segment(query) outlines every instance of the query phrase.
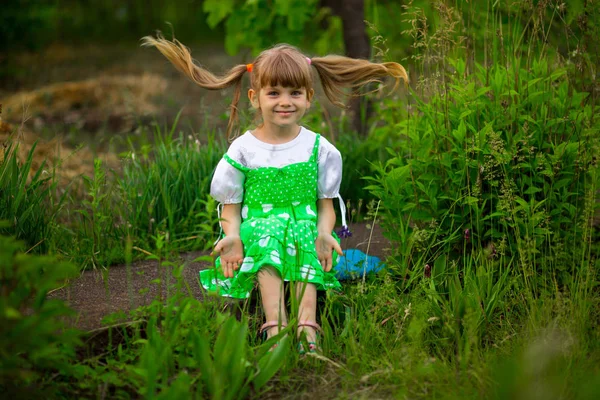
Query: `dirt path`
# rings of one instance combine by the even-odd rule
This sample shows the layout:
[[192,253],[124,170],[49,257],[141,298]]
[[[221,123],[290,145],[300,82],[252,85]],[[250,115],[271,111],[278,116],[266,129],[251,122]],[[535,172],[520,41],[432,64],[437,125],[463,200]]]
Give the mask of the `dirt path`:
[[[134,263],[129,269],[122,265],[116,265],[109,268],[105,273],[106,281],[101,271],[86,271],[68,286],[55,291],[48,297],[63,299],[75,310],[76,315],[73,321],[78,328],[85,330],[91,330],[103,326],[102,319],[111,313],[122,311],[126,313],[131,309],[147,304],[159,296],[159,285],[150,282],[159,277],[160,270],[156,260],[145,260]],[[385,257],[389,246],[389,241],[383,237],[380,226],[376,224],[371,237],[370,225],[362,223],[350,225],[353,237],[342,240],[342,249],[356,248],[366,252],[368,245],[370,255]],[[184,265],[183,276],[191,291],[192,295],[199,299],[203,296],[198,280],[198,271],[211,267],[210,263],[194,261],[199,257],[208,254],[200,252],[192,252],[179,255],[179,260],[174,260],[180,265]],[[166,285],[163,285],[163,294],[167,293]],[[163,266],[162,273],[170,269]]]

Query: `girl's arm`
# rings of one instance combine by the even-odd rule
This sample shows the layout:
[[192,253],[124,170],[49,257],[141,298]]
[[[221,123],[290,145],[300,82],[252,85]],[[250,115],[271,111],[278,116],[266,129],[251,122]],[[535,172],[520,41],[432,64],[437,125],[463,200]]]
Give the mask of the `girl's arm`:
[[331,234],[335,226],[336,218],[332,199],[328,198],[319,199],[317,203],[318,209],[318,219],[317,224],[318,236],[315,243],[318,258],[325,272],[332,270],[332,251],[335,250],[341,257],[343,254],[342,250],[339,244]]
[[240,238],[241,210],[241,203],[235,204],[225,204],[223,207],[221,224],[225,237],[219,241],[215,247],[214,251],[220,254],[222,267],[224,276],[229,278],[233,276],[233,271],[239,269],[244,257],[243,252],[243,245]]
[[236,204],[224,204],[223,207],[222,216],[221,214],[222,219],[221,223],[223,231],[226,236],[236,237],[240,237],[241,211],[241,202]]
[[324,233],[331,234],[335,226],[336,218],[335,212],[333,206],[333,202],[331,198],[327,198],[317,200],[318,212],[318,217],[317,228],[319,234]]

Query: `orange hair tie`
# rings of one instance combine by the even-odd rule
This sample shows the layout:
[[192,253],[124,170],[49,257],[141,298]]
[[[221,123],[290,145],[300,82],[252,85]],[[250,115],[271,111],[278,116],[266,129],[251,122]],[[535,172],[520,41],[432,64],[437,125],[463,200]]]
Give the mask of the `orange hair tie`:
[[247,64],[246,66],[247,72],[251,73],[253,69],[253,64]]

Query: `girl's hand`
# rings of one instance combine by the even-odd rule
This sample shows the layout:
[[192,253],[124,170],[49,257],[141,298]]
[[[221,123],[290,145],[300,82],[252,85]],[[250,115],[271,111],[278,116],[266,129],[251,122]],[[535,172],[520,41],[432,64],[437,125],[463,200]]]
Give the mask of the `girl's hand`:
[[335,239],[330,233],[320,233],[317,238],[315,242],[317,253],[318,258],[322,266],[324,271],[327,272],[332,269],[332,251],[335,250],[340,256],[344,256],[342,250],[339,244]]
[[224,276],[227,278],[232,278],[235,270],[238,270],[243,261],[244,256],[243,253],[243,245],[239,236],[226,236],[218,242],[214,249],[214,252],[219,253],[221,258],[221,264]]

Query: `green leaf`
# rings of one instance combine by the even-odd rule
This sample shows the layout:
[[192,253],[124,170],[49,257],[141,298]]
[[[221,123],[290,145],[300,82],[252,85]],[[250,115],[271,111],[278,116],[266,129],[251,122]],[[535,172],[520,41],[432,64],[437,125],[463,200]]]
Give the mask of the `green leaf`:
[[539,188],[534,186],[530,186],[527,190],[522,193],[526,194],[530,194],[529,195],[537,193],[543,190]]
[[519,93],[514,90],[515,89],[511,89],[507,91],[502,93],[501,96],[519,96]]
[[[466,113],[464,113],[460,115],[461,120],[457,129],[452,130],[452,135],[457,139],[458,143],[462,145],[464,141],[466,134],[466,126],[463,119],[463,115]],[[465,115],[469,115],[472,111],[473,110],[469,110],[469,112]]]
[[230,14],[231,14],[234,8],[235,0],[205,0],[203,3],[203,11],[208,14],[207,22],[210,28],[214,28]]
[[401,210],[402,213],[408,212],[416,207],[416,204],[411,202],[409,202],[405,204]]
[[409,174],[410,170],[410,165],[395,168],[388,172],[386,178],[395,182],[393,183],[398,183],[403,180],[406,179]]
[[275,0],[275,9],[277,14],[280,15],[285,16],[289,15],[290,11],[290,5],[292,2],[292,0]]
[[[567,13],[566,20],[566,26],[570,25],[574,19],[582,15],[585,11],[585,2],[582,0],[570,0],[568,3]],[[590,7],[592,7],[593,2],[590,2]]]
[[568,185],[573,182],[573,179],[571,178],[566,178],[560,180],[553,185],[554,189],[559,189],[563,187]]
[[[461,120],[472,114],[475,111],[473,110],[469,109],[464,111],[460,114],[459,119],[461,119]],[[462,121],[461,122],[462,124]]]
[[540,77],[537,78],[535,78],[528,81],[526,86],[528,90],[529,89],[533,86],[535,85],[539,82],[544,80],[546,78]]
[[5,318],[10,319],[20,319],[21,317],[21,313],[16,309],[12,307],[8,306],[4,308],[4,314]]
[[524,200],[520,197],[516,196],[515,199],[515,201],[519,204],[521,208],[527,211],[529,210],[529,204]]
[[[540,91],[530,92],[527,97],[526,100],[527,102],[531,102],[532,103],[539,97],[545,95],[547,95],[548,92],[544,90],[545,91]],[[528,115],[524,117],[527,118],[533,122],[535,122],[537,126],[537,122],[537,121],[534,120]]]
[[479,88],[476,93],[476,96],[477,98],[482,96],[486,94],[487,93],[493,89],[489,86],[487,86],[485,87]]
[[207,387],[209,392],[214,396],[217,390],[216,373],[214,364],[210,353],[209,342],[209,338],[194,332],[192,340],[194,351],[194,355],[200,366],[200,370],[202,371],[202,378]]
[[225,367],[228,361],[227,353],[229,353],[232,348],[228,346],[229,342],[229,337],[234,327],[235,320],[233,317],[229,317],[221,327],[215,343],[213,352],[216,364]]
[[290,343],[289,335],[286,335],[280,340],[278,345],[271,352],[267,352],[266,355],[261,358],[258,363],[259,367],[259,372],[254,376],[253,381],[254,386],[257,390],[263,387],[275,374],[281,367],[284,361],[287,357],[290,350]]
[[467,196],[464,201],[464,204],[469,205],[477,204],[479,201],[480,200],[476,197],[471,196]]
[[561,68],[556,70],[551,74],[550,79],[551,80],[555,80],[565,75],[566,75],[567,71],[565,68]]
[[441,254],[434,262],[432,274],[432,278],[438,280],[439,283],[438,277],[442,278],[446,271],[447,260],[447,256],[445,254]]

